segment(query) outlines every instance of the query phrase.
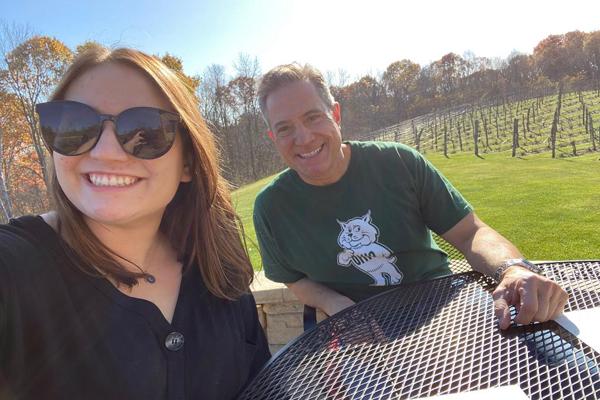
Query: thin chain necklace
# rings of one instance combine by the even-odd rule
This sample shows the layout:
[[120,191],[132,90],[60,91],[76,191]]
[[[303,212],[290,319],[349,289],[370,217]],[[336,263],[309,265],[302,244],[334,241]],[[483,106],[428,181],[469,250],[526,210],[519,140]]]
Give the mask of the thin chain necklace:
[[143,277],[145,281],[153,285],[156,281],[156,279],[154,275],[149,273],[143,269],[138,265],[132,261],[118,255],[117,254],[118,257],[135,266],[144,275]]
[[144,277],[145,281],[151,284],[154,284],[156,281],[156,279],[154,275],[149,273],[145,271],[139,266],[137,264],[133,263],[144,275]]

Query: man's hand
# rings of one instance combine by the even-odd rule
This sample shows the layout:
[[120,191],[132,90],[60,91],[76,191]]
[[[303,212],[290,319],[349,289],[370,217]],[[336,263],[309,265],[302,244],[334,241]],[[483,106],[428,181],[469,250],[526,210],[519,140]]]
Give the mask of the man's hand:
[[516,265],[508,268],[505,272],[500,283],[492,294],[494,301],[495,311],[501,330],[510,327],[510,305],[516,306],[517,314],[514,321],[520,324],[527,324],[534,321],[543,322],[555,318],[561,314],[568,299],[568,294],[556,282],[535,273],[525,268]]

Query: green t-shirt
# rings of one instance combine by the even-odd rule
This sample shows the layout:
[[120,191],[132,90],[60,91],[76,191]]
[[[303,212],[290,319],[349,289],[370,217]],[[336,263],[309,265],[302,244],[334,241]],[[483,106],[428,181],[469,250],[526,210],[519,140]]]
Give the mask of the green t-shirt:
[[389,289],[391,285],[419,281],[449,274],[447,256],[433,241],[430,230],[442,235],[472,211],[472,207],[449,182],[421,154],[403,144],[379,142],[348,142],[352,148],[349,167],[341,179],[333,184],[325,186],[315,186],[305,183],[294,170],[287,169],[280,174],[258,194],[254,210],[254,222],[266,276],[276,282],[291,283],[305,277],[325,285],[357,301]]

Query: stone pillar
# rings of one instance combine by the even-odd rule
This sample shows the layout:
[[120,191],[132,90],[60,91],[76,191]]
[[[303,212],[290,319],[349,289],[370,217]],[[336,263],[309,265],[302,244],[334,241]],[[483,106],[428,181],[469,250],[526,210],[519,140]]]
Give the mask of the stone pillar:
[[[251,289],[256,301],[260,321],[265,331],[271,352],[274,354],[289,342],[298,336],[303,333],[303,306],[284,284],[276,283],[269,280],[264,276],[264,271],[259,271],[255,276]],[[326,318],[326,315],[317,310],[317,321],[319,322]]]

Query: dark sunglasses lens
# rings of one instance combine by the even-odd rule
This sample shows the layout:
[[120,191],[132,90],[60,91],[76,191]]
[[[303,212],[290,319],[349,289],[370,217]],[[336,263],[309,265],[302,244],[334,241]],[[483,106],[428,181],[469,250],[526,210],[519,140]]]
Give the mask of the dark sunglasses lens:
[[120,142],[124,150],[133,156],[144,159],[152,159],[157,158],[163,155],[171,148],[176,136],[178,123],[178,119],[176,115],[152,108],[139,107],[127,110],[119,115],[117,122],[118,136]]
[[60,154],[67,155],[78,155],[90,150],[96,142],[100,131],[99,119],[94,110],[82,104],[71,102],[50,102],[36,105],[36,110],[39,116],[41,131],[45,141],[50,148]]

